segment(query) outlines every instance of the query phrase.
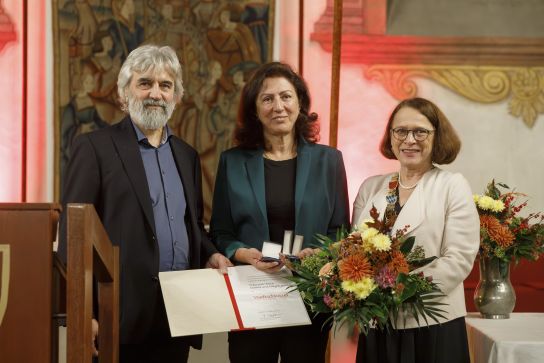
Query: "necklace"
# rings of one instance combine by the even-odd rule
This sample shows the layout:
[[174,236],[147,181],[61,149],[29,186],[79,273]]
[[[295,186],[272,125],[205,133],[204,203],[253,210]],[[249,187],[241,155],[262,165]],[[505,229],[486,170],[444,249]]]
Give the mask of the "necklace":
[[398,183],[400,187],[404,189],[409,189],[407,190],[415,188],[417,186],[418,182],[417,181],[414,185],[410,186],[406,186],[402,184],[404,183],[401,182],[400,171],[398,174],[399,178],[398,176]]
[[291,155],[279,157],[274,157],[276,156],[267,153],[263,153],[263,157],[266,159],[274,161],[280,161],[291,160],[297,157],[297,153],[295,153]]
[[267,159],[275,161],[279,161],[290,160],[296,157],[297,157],[297,153],[296,149],[290,153],[279,155],[280,156],[275,155],[268,151],[264,151],[263,153],[263,157]]

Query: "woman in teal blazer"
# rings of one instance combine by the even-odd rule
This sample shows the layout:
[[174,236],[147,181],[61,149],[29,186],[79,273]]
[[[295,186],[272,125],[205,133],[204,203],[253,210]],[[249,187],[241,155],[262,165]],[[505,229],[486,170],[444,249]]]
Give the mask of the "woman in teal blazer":
[[[311,247],[316,246],[315,235],[319,233],[334,238],[338,229],[349,226],[349,212],[346,176],[341,152],[330,147],[316,144],[318,136],[317,114],[309,114],[310,100],[306,83],[288,65],[275,62],[262,65],[247,83],[242,92],[238,124],[235,134],[238,146],[222,153],[217,172],[213,202],[211,225],[212,238],[218,249],[237,264],[252,264],[258,269],[273,272],[283,267],[278,263],[261,261],[261,250],[263,241],[282,242],[284,230],[294,230],[295,234],[304,236],[302,257],[314,251]],[[327,343],[328,329],[321,329],[323,322],[314,320],[312,326],[271,329],[229,333],[229,356],[231,363],[270,362],[277,363],[279,354],[282,362],[315,363],[323,362]]]
[[[238,248],[252,248],[261,249],[263,241],[270,241],[265,195],[265,183],[263,149],[244,149],[237,147],[222,153],[219,164],[214,192],[211,230],[216,247],[231,259]],[[295,195],[295,234],[304,236],[303,248],[316,245],[315,235],[319,233],[334,238],[337,230],[342,226],[349,228],[349,214],[345,171],[341,152],[326,146],[308,142],[301,138],[298,143],[297,149]]]

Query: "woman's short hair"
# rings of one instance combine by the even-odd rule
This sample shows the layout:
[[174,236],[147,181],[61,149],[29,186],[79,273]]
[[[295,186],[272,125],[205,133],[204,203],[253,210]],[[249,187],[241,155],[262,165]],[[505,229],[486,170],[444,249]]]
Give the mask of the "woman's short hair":
[[406,107],[415,109],[427,118],[433,126],[434,130],[434,138],[431,158],[433,163],[438,164],[448,164],[454,161],[460,150],[461,146],[461,142],[456,132],[448,119],[440,109],[432,102],[423,98],[412,98],[404,100],[398,104],[391,114],[388,121],[380,146],[380,151],[387,159],[396,159],[391,147],[391,128],[394,118],[399,110]]
[[297,119],[295,123],[295,131],[296,137],[303,137],[307,142],[314,143],[319,140],[319,125],[317,121],[318,116],[315,112],[309,113],[311,102],[308,88],[304,79],[294,72],[290,66],[284,63],[278,62],[271,62],[262,65],[253,73],[249,80],[243,88],[240,100],[237,126],[235,132],[235,141],[237,145],[243,148],[255,148],[264,146],[264,137],[262,124],[258,118],[257,113],[256,102],[258,95],[266,78],[284,78],[292,84],[296,92],[299,101],[300,111]]
[[182,70],[179,60],[174,50],[170,46],[144,45],[132,50],[121,67],[117,82],[119,99],[122,105],[126,106],[127,96],[126,91],[131,81],[134,72],[144,73],[151,69],[155,71],[167,71],[174,79],[174,95],[177,103],[180,101],[183,95]]

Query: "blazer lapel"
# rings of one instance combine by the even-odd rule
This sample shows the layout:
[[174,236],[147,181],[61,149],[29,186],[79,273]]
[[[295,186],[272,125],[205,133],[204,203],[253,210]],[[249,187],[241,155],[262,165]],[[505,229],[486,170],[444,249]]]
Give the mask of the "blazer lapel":
[[263,217],[267,225],[267,216],[265,196],[264,164],[261,151],[260,149],[254,152],[251,152],[251,156],[246,162],[246,167],[247,175],[249,180],[256,200]]
[[384,187],[380,188],[379,192],[373,197],[367,205],[368,205],[366,213],[363,213],[362,216],[367,216],[358,222],[362,223],[365,218],[370,218],[370,211],[373,205],[379,214],[379,218],[380,220],[384,218],[385,211],[387,206],[386,196],[388,191],[388,186],[389,180],[388,178]]
[[305,141],[301,139],[299,142],[299,146],[297,152],[297,166],[296,175],[295,198],[295,221],[299,220],[298,216],[300,212],[309,175],[310,168],[311,162],[311,154],[309,151]]
[[149,194],[149,189],[145,170],[136,138],[136,135],[131,122],[127,116],[119,125],[119,127],[115,128],[116,132],[113,136],[112,140],[116,148],[129,180],[134,190],[147,221],[151,227],[154,235],[156,235],[154,219],[152,209],[152,205]]
[[397,230],[401,229],[407,226],[406,235],[412,231],[421,224],[424,218],[425,212],[425,207],[423,195],[423,187],[422,183],[419,183],[414,190],[403,207],[396,220],[392,230],[393,234]]

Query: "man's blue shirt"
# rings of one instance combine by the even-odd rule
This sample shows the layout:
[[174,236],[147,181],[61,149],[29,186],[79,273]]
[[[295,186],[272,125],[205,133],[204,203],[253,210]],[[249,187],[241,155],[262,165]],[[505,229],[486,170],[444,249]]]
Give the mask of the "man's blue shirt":
[[166,125],[160,145],[156,148],[149,143],[146,137],[133,121],[133,125],[137,135],[139,147],[145,169],[153,210],[155,224],[156,236],[160,253],[160,264],[159,271],[183,270],[189,268],[189,249],[188,236],[185,221],[186,202],[183,185],[175,162],[169,141],[171,134],[170,129]]

